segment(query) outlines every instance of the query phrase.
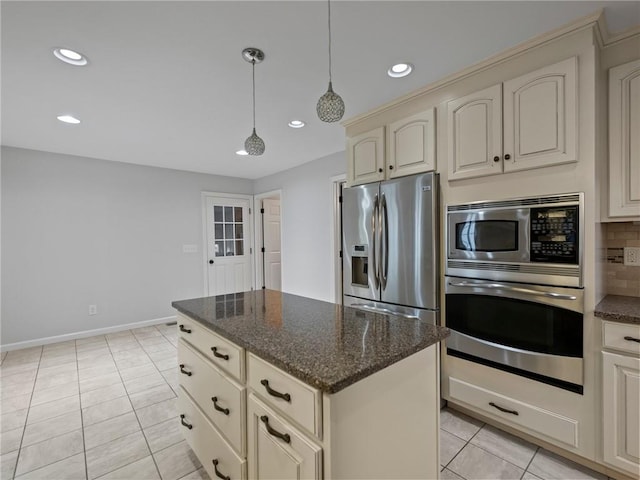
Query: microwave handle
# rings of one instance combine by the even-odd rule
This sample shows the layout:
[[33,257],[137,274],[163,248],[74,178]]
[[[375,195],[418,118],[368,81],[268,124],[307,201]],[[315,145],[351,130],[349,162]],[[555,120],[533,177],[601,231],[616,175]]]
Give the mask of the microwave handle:
[[479,283],[459,282],[455,283],[449,282],[449,286],[460,287],[467,287],[472,288],[476,287],[492,289],[501,289],[512,292],[545,297],[564,300],[577,300],[576,296],[551,292],[545,292],[519,287],[514,287],[496,283]]

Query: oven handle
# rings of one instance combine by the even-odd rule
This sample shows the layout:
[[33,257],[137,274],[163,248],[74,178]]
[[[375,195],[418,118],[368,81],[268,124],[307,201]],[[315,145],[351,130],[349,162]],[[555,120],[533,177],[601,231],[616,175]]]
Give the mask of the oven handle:
[[577,300],[576,296],[551,292],[546,292],[520,287],[514,287],[497,283],[477,283],[459,282],[457,283],[449,282],[449,286],[474,288],[475,287],[493,289],[501,289],[512,292],[557,299],[568,300]]

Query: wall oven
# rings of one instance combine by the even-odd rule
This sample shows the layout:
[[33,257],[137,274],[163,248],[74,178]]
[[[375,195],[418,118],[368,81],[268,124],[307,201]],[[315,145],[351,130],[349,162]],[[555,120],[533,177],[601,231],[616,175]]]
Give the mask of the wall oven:
[[447,206],[447,259],[445,293],[446,325],[452,332],[446,342],[448,354],[513,373],[578,393],[583,394],[583,318],[584,308],[581,260],[582,256],[583,193],[454,205]]
[[446,277],[446,326],[452,330],[451,335],[446,341],[448,354],[517,374],[578,393],[583,393],[583,289],[565,288],[471,279],[459,277]]

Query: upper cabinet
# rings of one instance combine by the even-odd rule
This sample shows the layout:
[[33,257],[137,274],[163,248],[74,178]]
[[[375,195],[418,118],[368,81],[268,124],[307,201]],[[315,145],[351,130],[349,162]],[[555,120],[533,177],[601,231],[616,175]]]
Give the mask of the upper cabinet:
[[434,170],[435,166],[435,116],[434,109],[432,108],[426,111],[392,123],[388,126],[389,142],[389,157],[387,163],[387,178],[391,178]]
[[384,141],[384,126],[351,138],[347,139],[348,159],[348,183],[352,185],[359,184],[368,183],[384,179],[385,171],[385,167],[384,152],[385,148]]
[[428,171],[435,169],[435,113],[433,107],[420,113],[391,123],[384,127],[380,127],[357,136],[348,138],[348,184],[353,185],[368,183]]
[[577,161],[577,57],[568,59],[447,103],[448,126],[448,162],[449,180],[475,177],[536,168]]
[[640,134],[640,68],[640,59],[609,69],[609,217],[615,217],[640,216]]

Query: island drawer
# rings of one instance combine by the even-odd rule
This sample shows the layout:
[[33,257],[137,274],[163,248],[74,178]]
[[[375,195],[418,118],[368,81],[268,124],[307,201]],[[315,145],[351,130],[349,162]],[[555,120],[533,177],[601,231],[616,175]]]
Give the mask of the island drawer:
[[252,354],[248,354],[248,386],[265,400],[267,404],[276,408],[316,436],[321,437],[322,416],[321,411],[321,393],[315,389]]
[[179,335],[197,349],[210,361],[229,373],[242,383],[245,379],[244,372],[245,368],[244,363],[244,349],[227,340],[202,326],[197,322],[183,315],[178,314],[177,320]]
[[227,443],[196,405],[184,389],[180,387],[177,401],[179,417],[177,421],[181,422],[184,437],[195,453],[209,475],[211,479],[228,477],[232,479],[246,479],[246,460],[239,457]]
[[191,347],[181,338],[178,344],[178,356],[180,372],[179,378],[181,386],[186,390],[209,419],[225,437],[241,456],[246,456],[246,441],[244,437],[246,412],[245,388],[226,376],[212,365],[205,357]]
[[630,324],[626,324],[611,322],[603,322],[603,343],[604,347],[631,353],[636,355],[640,355],[640,325]]
[[524,402],[514,399],[469,383],[450,377],[449,382],[449,390],[450,396],[453,401],[459,400],[476,408],[490,415],[548,436],[574,447],[578,447],[578,421]]

